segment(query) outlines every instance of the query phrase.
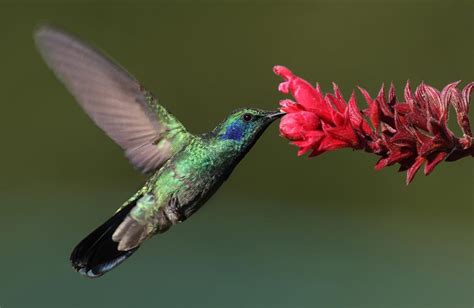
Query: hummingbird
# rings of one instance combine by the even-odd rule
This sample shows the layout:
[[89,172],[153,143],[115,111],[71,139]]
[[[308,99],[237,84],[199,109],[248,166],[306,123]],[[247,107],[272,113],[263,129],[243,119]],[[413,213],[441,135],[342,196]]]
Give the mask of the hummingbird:
[[233,111],[211,131],[200,135],[192,134],[169,112],[160,104],[155,96],[122,67],[102,52],[73,35],[55,27],[44,24],[35,31],[34,38],[39,51],[46,63],[99,128],[120,146],[128,159],[135,168],[149,176],[145,184],[106,221],[86,237],[73,249],[70,258],[73,268],[81,274],[91,278],[99,277],[116,267],[133,254],[142,243],[156,234],[164,233],[173,226],[186,220],[202,207],[230,175],[236,166],[250,150],[269,125],[285,113],[278,111],[268,111],[252,108],[243,108]]

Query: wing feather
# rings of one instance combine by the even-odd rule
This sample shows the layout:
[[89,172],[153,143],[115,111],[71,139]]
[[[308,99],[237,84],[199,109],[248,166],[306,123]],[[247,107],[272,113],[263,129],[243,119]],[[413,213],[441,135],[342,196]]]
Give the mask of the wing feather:
[[83,42],[77,38],[63,31],[50,26],[42,26],[35,34],[35,40],[41,54],[48,65],[74,96],[80,105],[98,126],[124,150],[126,155],[134,166],[144,172],[148,172],[158,168],[177,151],[181,148],[182,138],[176,143],[174,139],[177,134],[185,134],[190,136],[180,122],[165,110],[150,93],[143,88],[138,81],[124,69],[99,51]]

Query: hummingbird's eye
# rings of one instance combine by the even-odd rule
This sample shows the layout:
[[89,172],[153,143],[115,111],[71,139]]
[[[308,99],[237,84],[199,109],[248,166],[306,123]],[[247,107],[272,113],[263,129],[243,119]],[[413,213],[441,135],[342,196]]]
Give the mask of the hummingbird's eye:
[[244,117],[242,117],[245,122],[248,122],[252,120],[253,116],[252,114],[248,113],[247,113],[242,116]]

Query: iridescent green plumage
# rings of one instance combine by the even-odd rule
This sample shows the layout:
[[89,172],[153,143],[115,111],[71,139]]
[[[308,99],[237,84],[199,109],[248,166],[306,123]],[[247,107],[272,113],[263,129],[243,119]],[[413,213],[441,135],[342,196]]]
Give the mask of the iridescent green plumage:
[[132,254],[142,242],[154,234],[166,231],[173,225],[186,220],[203,205],[222,184],[268,126],[280,113],[247,108],[235,111],[209,133],[199,136],[188,133],[182,124],[159,104],[156,98],[123,69],[98,51],[65,32],[49,27],[42,27],[36,33],[35,38],[41,53],[48,64],[98,126],[122,147],[133,165],[144,172],[153,173],[144,186],[118,210],[116,214],[77,245],[71,256],[72,265],[80,272],[90,277],[97,277],[112,269]]

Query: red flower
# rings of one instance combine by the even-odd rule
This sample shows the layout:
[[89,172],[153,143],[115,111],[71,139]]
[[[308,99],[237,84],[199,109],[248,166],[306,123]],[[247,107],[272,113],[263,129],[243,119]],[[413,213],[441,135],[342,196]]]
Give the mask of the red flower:
[[290,113],[285,116],[282,120],[280,124],[281,132],[283,136],[291,140],[300,140],[304,138],[304,133],[308,131],[314,131],[321,127],[321,123],[319,119],[314,113],[306,111],[297,111],[299,112]]
[[[407,171],[407,185],[411,182],[419,169],[424,164],[424,172],[427,176],[442,160],[452,161],[468,156],[474,156],[474,144],[468,116],[470,95],[474,87],[474,81],[467,84],[462,91],[457,89],[459,82],[450,83],[441,91],[422,83],[413,93],[408,82],[404,92],[404,102],[399,101],[396,97],[393,83],[387,96],[383,85],[376,98],[372,98],[365,89],[359,88],[369,107],[360,111],[353,92],[348,102],[345,101],[337,85],[333,83],[334,93],[323,94],[319,86],[314,87],[306,81],[295,75],[288,69],[282,66],[274,66],[274,72],[285,80],[279,86],[279,91],[293,96],[296,102],[287,99],[280,102],[281,111],[288,113],[280,121],[280,134],[299,147],[298,156],[310,151],[310,156],[315,156],[333,150],[344,148],[360,149],[381,156],[375,167],[377,170],[398,163],[401,171]],[[456,112],[457,121],[463,132],[463,137],[458,137],[447,127],[449,108],[452,104]]]

